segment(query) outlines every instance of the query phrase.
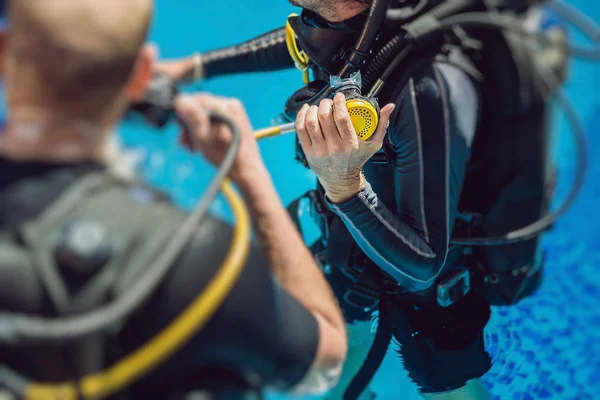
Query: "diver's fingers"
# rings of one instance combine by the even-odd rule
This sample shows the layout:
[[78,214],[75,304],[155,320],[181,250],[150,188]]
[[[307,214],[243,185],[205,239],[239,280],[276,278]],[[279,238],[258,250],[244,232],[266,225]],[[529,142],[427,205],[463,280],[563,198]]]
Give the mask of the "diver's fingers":
[[341,143],[341,137],[339,133],[336,125],[333,119],[333,101],[329,99],[325,99],[320,102],[318,110],[318,117],[321,128],[324,136],[329,145],[335,146]]
[[305,124],[306,114],[308,110],[309,106],[308,104],[304,104],[298,113],[296,118],[295,127],[296,132],[299,140],[302,147],[305,152],[309,151],[312,145],[312,142],[309,135]]
[[375,133],[374,132],[373,136],[366,141],[365,144],[376,147],[376,151],[380,149],[383,143],[383,141],[390,123],[390,117],[396,106],[392,103],[388,104],[381,110],[380,115],[379,123]]
[[192,147],[197,140],[205,140],[209,134],[211,128],[210,123],[209,116],[204,107],[192,97],[185,95],[180,95],[175,101],[175,111],[182,121],[184,123],[187,135],[194,135],[190,139]]
[[208,111],[212,113],[215,113],[226,116],[229,116],[232,111],[232,105],[235,99],[233,99],[206,93],[200,93],[192,96],[193,100]]
[[313,144],[313,147],[325,144],[326,140],[324,136],[319,122],[318,113],[319,108],[316,106],[310,106],[307,111],[306,116],[305,125],[311,140]]
[[358,141],[358,139],[347,109],[345,96],[341,93],[337,93],[333,99],[334,111],[334,120],[340,135],[344,143],[352,144],[356,146]]

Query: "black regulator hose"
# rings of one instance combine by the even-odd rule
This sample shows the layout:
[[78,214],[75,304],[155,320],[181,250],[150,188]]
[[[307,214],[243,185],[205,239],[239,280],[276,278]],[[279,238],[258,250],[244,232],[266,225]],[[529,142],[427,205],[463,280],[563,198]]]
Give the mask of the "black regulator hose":
[[371,88],[380,76],[382,71],[388,66],[391,60],[403,49],[410,44],[406,32],[404,32],[395,36],[388,42],[382,48],[368,65],[362,77],[363,79],[363,88]]
[[362,63],[365,57],[369,56],[372,45],[379,33],[382,26],[385,21],[389,3],[390,0],[373,0],[370,8],[368,17],[366,22],[354,48],[349,50],[345,59],[346,63],[339,72],[338,77],[347,78],[353,73],[357,71],[362,67]]

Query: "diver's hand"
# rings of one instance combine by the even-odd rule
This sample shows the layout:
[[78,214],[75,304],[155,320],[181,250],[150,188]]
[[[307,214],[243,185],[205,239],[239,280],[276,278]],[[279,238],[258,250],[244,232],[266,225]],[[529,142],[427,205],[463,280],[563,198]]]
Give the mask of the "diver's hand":
[[[200,60],[197,55],[186,58],[174,60],[162,61],[155,66],[155,72],[164,73],[177,83],[190,83],[194,80],[194,76],[197,71],[197,63],[202,61]],[[201,78],[201,76],[196,78]]]
[[209,113],[214,112],[230,118],[240,131],[241,136],[240,147],[230,175],[238,184],[243,185],[260,180],[267,172],[254,136],[253,130],[245,110],[241,102],[236,99],[219,97],[207,94],[199,95],[179,95],[175,102],[175,110],[185,127],[187,137],[193,136],[194,144],[198,146],[200,151],[215,165],[222,163],[223,159],[231,144],[232,138],[232,132],[227,126],[210,118]]
[[364,185],[364,178],[362,174],[362,169],[365,163],[381,148],[389,123],[390,116],[396,105],[388,104],[381,111],[379,126],[373,136],[367,141],[360,140],[357,136],[346,107],[344,94],[338,93],[333,100],[328,99],[322,100],[318,107],[305,105],[297,115],[296,124],[296,131],[310,167],[315,172],[324,188],[329,199],[335,203],[341,203],[356,195]]

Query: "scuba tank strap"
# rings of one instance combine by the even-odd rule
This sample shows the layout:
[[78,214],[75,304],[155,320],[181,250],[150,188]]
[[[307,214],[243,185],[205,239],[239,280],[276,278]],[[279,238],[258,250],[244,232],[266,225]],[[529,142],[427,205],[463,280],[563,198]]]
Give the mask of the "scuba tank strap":
[[366,358],[362,366],[352,380],[345,392],[343,400],[354,400],[358,398],[367,387],[378,370],[386,354],[393,335],[393,322],[389,311],[386,305],[387,303],[382,295],[379,302],[379,318],[375,336]]

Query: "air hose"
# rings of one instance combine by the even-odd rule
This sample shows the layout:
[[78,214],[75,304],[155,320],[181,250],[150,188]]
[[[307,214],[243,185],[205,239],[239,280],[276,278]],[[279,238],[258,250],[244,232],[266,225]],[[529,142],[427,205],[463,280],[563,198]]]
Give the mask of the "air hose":
[[380,76],[383,70],[396,55],[410,43],[406,32],[397,35],[387,42],[369,64],[363,76],[363,81],[366,88],[371,88]]

